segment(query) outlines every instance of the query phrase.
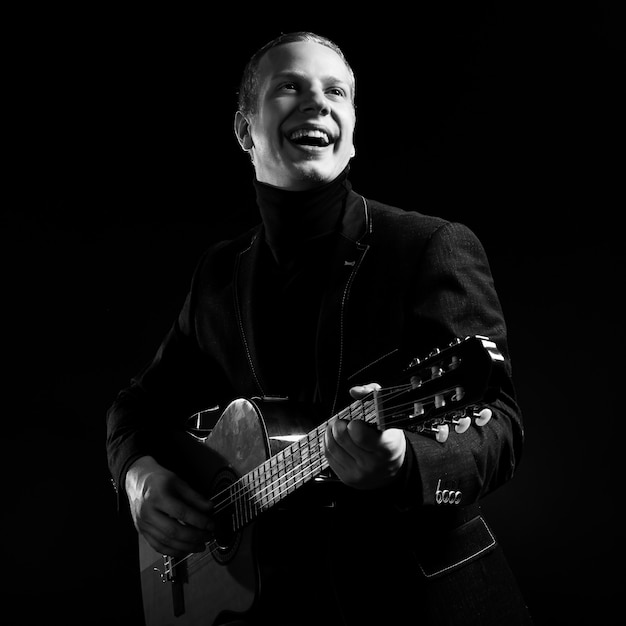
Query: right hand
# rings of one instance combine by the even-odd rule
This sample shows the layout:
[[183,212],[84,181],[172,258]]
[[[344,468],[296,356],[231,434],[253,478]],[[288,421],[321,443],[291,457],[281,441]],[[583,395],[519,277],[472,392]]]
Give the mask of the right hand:
[[141,533],[152,548],[162,554],[181,558],[192,552],[202,552],[206,547],[206,543],[213,537],[214,523],[212,517],[213,506],[211,501],[194,490],[174,473],[163,467],[153,457],[143,456],[133,463],[127,472],[125,482],[132,518],[137,531]]

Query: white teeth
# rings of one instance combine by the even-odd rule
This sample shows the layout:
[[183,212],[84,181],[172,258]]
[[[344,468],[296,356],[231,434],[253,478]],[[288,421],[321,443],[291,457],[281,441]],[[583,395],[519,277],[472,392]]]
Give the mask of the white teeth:
[[326,143],[330,143],[330,140],[326,132],[316,129],[310,129],[298,129],[293,132],[289,135],[290,140],[296,140],[304,137],[322,139]]

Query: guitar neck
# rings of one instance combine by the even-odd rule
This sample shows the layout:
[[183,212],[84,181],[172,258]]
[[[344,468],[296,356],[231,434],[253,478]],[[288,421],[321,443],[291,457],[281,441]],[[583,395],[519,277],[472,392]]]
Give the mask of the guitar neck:
[[477,404],[494,397],[498,393],[500,380],[505,375],[504,358],[492,341],[485,337],[478,335],[452,341],[447,348],[433,350],[425,359],[415,359],[404,369],[401,383],[372,393],[350,405],[234,482],[213,498],[217,511],[232,511],[232,529],[239,530],[308,482],[314,479],[329,466],[324,453],[324,437],[328,424],[337,418],[348,421],[359,419],[374,425],[380,430],[394,427],[408,429],[418,433],[435,433],[438,441],[445,442],[450,425],[454,425],[457,433],[465,432],[474,416],[477,426],[483,426],[491,414],[478,418]]
[[268,510],[283,500],[289,495],[315,478],[329,466],[324,453],[324,437],[327,426],[333,419],[341,419],[345,420],[360,419],[373,424],[378,422],[376,398],[362,401],[356,401],[291,444],[233,483],[225,490],[214,498],[216,508],[221,510],[224,505],[232,509],[233,517],[233,530],[239,530],[256,519],[261,513]]

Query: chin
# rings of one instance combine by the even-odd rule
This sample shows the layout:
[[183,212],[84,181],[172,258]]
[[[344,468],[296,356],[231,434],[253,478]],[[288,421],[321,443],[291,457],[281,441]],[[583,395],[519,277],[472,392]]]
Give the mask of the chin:
[[297,166],[296,169],[294,178],[297,179],[303,183],[307,183],[315,185],[323,184],[331,181],[344,169],[328,168],[321,167],[313,163],[308,163]]

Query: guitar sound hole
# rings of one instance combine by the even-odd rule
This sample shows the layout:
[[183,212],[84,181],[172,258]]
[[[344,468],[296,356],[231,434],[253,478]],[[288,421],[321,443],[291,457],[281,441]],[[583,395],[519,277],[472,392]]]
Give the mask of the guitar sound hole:
[[[241,541],[241,530],[236,530],[233,526],[233,506],[229,504],[219,506],[221,510],[215,515],[215,540],[217,545],[217,549],[214,553],[214,557],[218,562],[225,563],[232,559],[236,553]],[[221,494],[226,493],[228,488],[236,479],[235,475],[228,469],[224,469],[215,478],[213,494]]]

